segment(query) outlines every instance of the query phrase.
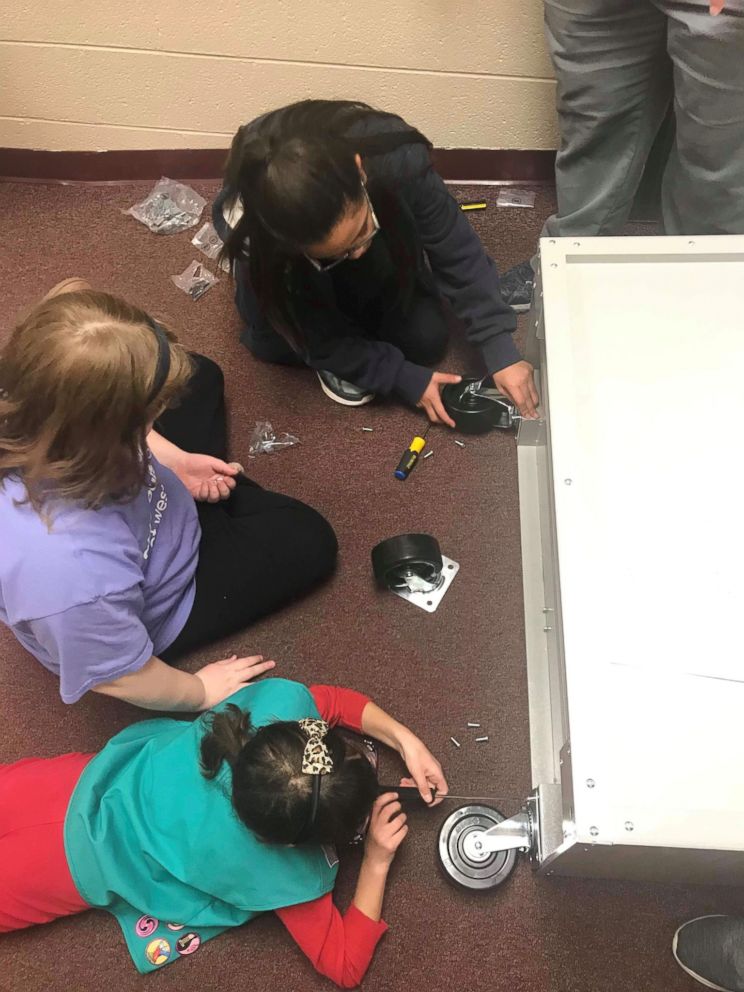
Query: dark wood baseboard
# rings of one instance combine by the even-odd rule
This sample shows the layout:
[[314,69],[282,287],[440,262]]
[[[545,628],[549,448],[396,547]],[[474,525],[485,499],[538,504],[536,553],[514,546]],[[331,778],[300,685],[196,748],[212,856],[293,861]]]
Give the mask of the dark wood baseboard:
[[[84,182],[115,182],[156,179],[163,175],[176,179],[218,179],[221,175],[227,153],[225,149],[124,150],[112,151],[50,151],[30,149],[0,148],[0,180]],[[437,170],[444,179],[482,181],[553,182],[555,152],[540,150],[462,149],[434,149],[434,159]]]

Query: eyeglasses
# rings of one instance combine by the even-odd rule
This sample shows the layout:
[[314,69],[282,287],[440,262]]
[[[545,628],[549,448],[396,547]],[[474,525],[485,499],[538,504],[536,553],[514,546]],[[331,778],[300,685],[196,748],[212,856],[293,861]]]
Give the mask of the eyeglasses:
[[372,219],[373,228],[372,232],[354,245],[341,255],[333,258],[325,259],[316,259],[303,252],[304,256],[317,271],[327,272],[349,259],[352,255],[368,246],[380,230],[380,226],[366,188],[366,184],[362,182],[362,191],[368,207],[368,217]]

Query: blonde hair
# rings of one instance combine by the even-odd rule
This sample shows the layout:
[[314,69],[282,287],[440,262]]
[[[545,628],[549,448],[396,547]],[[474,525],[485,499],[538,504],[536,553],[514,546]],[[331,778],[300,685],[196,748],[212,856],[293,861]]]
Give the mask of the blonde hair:
[[145,456],[147,427],[181,392],[192,373],[190,358],[171,330],[162,327],[169,345],[170,368],[164,384],[155,397],[149,398],[158,361],[158,342],[147,313],[117,297],[92,290],[80,290],[44,300],[17,323],[0,355],[0,484],[8,475],[17,475],[24,481],[29,501],[39,513],[48,499],[74,500],[89,508],[98,508],[107,502],[131,500],[145,484],[147,467]]

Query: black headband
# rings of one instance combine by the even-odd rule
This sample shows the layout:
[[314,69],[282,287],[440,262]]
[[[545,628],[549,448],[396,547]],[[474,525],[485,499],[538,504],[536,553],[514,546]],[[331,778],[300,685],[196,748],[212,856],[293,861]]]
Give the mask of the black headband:
[[304,842],[310,833],[315,823],[319,802],[320,785],[321,775],[317,774],[312,776],[313,781],[312,786],[310,809],[309,815],[295,840],[294,844],[300,844]]
[[167,380],[170,370],[171,362],[169,341],[162,327],[149,316],[147,321],[155,336],[158,346],[158,354],[153,381],[145,404],[149,406],[161,391]]

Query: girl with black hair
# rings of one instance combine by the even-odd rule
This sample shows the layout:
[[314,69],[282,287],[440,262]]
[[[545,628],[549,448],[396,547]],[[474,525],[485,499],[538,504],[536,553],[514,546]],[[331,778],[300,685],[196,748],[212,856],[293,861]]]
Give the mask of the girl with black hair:
[[[116,916],[137,969],[144,974],[197,950],[205,941],[266,911],[275,910],[316,969],[343,987],[358,985],[387,926],[380,917],[388,870],[408,828],[396,793],[379,794],[376,773],[361,746],[337,729],[339,725],[369,735],[398,750],[412,777],[400,783],[414,785],[432,805],[432,789],[443,795],[448,789],[440,765],[417,737],[358,692],[326,686],[308,687],[273,677],[247,686],[192,723],[162,718],[136,724],[119,733],[97,754],[68,754],[56,758],[26,759],[0,768],[0,933],[99,907]],[[331,898],[338,862],[334,847],[349,843],[369,820],[364,856],[352,905],[342,917]]]
[[213,219],[236,277],[236,305],[246,325],[241,340],[259,358],[273,362],[307,364],[316,371],[325,394],[341,404],[359,407],[378,395],[394,394],[424,409],[431,421],[454,425],[441,403],[440,387],[460,378],[435,371],[447,345],[448,331],[442,304],[446,299],[465,326],[469,340],[478,347],[495,385],[515,402],[524,416],[535,417],[538,400],[529,363],[521,360],[511,336],[517,322],[513,312],[501,299],[497,269],[431,164],[429,140],[401,118],[353,101],[308,100],[275,110],[240,128],[232,142],[223,189],[214,204]]

